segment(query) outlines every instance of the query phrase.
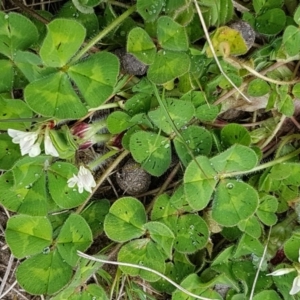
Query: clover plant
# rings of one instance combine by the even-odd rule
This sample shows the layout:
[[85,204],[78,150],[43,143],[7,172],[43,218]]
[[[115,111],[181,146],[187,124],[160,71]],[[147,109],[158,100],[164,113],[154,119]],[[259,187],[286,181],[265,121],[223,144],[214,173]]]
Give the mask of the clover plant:
[[[124,299],[156,299],[151,289],[173,299],[299,299],[299,209],[300,163],[299,134],[285,128],[291,119],[300,130],[297,120],[300,84],[297,78],[300,46],[300,9],[283,0],[270,1],[254,0],[242,6],[235,1],[179,0],[137,0],[134,5],[113,1],[74,0],[63,5],[56,14],[37,20],[35,16],[14,12],[0,12],[0,167],[3,171],[0,177],[0,204],[12,214],[6,225],[5,239],[13,255],[20,260],[16,273],[17,283],[30,294],[43,295],[48,299],[112,299],[125,291]],[[145,202],[139,195],[120,196],[107,200],[94,193],[128,154],[153,178],[153,182],[167,182],[158,192],[149,193]],[[124,69],[123,58],[116,55],[117,48],[126,49],[126,53],[148,69],[144,75],[137,75]],[[106,272],[101,262],[95,262],[79,256],[78,251],[91,253],[120,263],[118,271],[112,275]],[[247,22],[256,33],[256,45],[250,49],[243,33],[230,25],[237,20]],[[78,159],[79,149],[92,148],[97,154],[86,162]],[[98,238],[109,241],[94,252],[90,247]],[[144,293],[135,278],[140,277],[149,289]],[[106,152],[99,155],[99,144],[104,145]],[[245,112],[237,118],[229,116],[238,111]],[[91,284],[92,275],[99,279]]]

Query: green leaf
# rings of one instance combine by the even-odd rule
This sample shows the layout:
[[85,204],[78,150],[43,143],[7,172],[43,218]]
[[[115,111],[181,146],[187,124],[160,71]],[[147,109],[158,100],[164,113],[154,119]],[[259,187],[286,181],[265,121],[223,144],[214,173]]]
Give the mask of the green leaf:
[[169,115],[173,122],[172,124],[169,123],[167,118],[165,115],[164,109],[161,107],[149,112],[148,115],[151,120],[158,128],[162,130],[166,133],[170,135],[173,131],[173,124],[174,124],[177,129],[179,129],[186,124],[191,120],[194,114],[194,107],[191,102],[184,101],[176,99],[165,99],[165,105]]
[[102,105],[112,94],[115,86],[117,82],[117,77],[119,74],[119,62],[117,58],[114,54],[106,52],[101,52],[91,56],[87,59],[75,65],[71,66],[68,70],[68,74],[78,87],[80,92],[83,96],[88,105],[93,108]]
[[264,13],[255,18],[255,27],[256,31],[262,34],[273,35],[277,34],[284,29],[286,21],[286,16],[283,10],[278,8],[274,8],[268,10]]
[[215,170],[221,173],[228,172],[241,171],[245,171],[250,170],[256,166],[258,159],[256,153],[251,149],[245,146],[237,144],[235,144],[225,151],[211,159],[210,160]]
[[185,144],[187,145],[195,156],[200,155],[207,155],[210,153],[212,145],[212,137],[209,131],[202,127],[191,125],[187,128],[181,131],[181,135],[183,140],[177,136],[174,140],[174,145],[177,153],[182,163],[186,166],[189,164],[192,159],[191,155],[187,151]]
[[249,217],[251,218],[245,219],[243,220],[238,223],[238,228],[250,236],[257,239],[261,236],[261,227],[260,223],[256,217],[254,216]]
[[152,81],[152,82],[156,84],[161,85],[181,76],[189,71],[190,67],[190,60],[189,56],[185,53],[181,52],[175,52],[167,50],[160,50],[157,54],[155,58],[154,63],[149,67],[148,72],[148,79]]
[[35,81],[26,86],[24,93],[25,99],[30,108],[35,112],[44,116],[54,117],[64,119],[74,119],[82,117],[87,113],[87,110],[74,90],[66,74],[60,71]]
[[208,241],[209,234],[208,227],[206,223],[200,216],[192,214],[183,215],[178,218],[175,235],[174,245],[174,249],[182,253],[193,253],[200,249],[204,248]]
[[221,131],[221,142],[226,148],[232,146],[236,144],[240,144],[245,146],[249,146],[251,142],[251,137],[247,129],[240,125],[238,124],[233,123],[226,125]]
[[169,139],[153,133],[141,131],[139,131],[131,135],[130,142],[130,150],[133,157],[138,163],[141,163],[142,167],[149,173],[154,176],[159,176],[163,174],[168,168],[171,162],[171,154],[170,143]]
[[167,258],[171,259],[172,255],[172,249],[175,236],[174,235],[170,228],[165,225],[165,224],[158,222],[148,222],[142,227],[147,230],[150,237],[157,245],[159,249],[160,247]]
[[[118,261],[123,262],[135,264],[150,268],[155,270],[163,274],[165,270],[165,257],[157,247],[154,242],[149,239],[137,239],[139,240],[132,241],[124,245],[120,250],[118,254]],[[136,268],[130,267],[120,266],[120,268],[123,272],[132,276],[136,276],[138,275],[142,278],[150,282],[157,281],[160,277],[154,273]]]
[[300,83],[296,83],[293,87],[292,92],[295,97],[300,98]]
[[223,180],[217,187],[212,209],[212,218],[216,221],[221,225],[226,226],[235,226],[241,221],[246,219],[253,215],[256,210],[258,206],[259,200],[257,192],[255,189],[246,183],[234,180]]
[[294,20],[299,26],[300,24],[300,7],[298,6],[294,14]]
[[42,217],[22,215],[16,215],[11,217],[8,221],[6,226],[5,237],[10,249],[15,257],[20,259],[26,256],[42,253],[44,249],[50,245],[52,240],[52,227],[50,222],[46,217]]
[[289,56],[294,56],[298,54],[300,49],[300,33],[299,28],[296,27],[292,25],[290,25],[286,27],[283,35],[283,44],[286,51]]
[[260,203],[258,209],[257,208],[256,214],[261,221],[262,222],[266,225],[268,226],[272,226],[276,224],[277,222],[277,218],[276,213],[278,206],[278,201],[276,197],[270,195],[266,195],[260,199]]
[[[20,100],[14,99],[6,99],[0,96],[0,105],[1,109],[0,116],[2,122],[0,122],[0,130],[6,130],[10,128],[11,129],[22,130],[26,129],[30,127],[30,122],[24,122],[21,120],[17,122],[15,121],[8,121],[10,119],[14,119],[31,118],[32,116],[32,112],[24,102]],[[3,120],[7,120],[8,122],[3,122]]]
[[131,118],[126,112],[120,111],[114,111],[107,117],[106,121],[109,132],[113,134],[117,134],[122,132],[127,129],[133,125],[130,120],[131,120]]
[[299,262],[299,258],[300,240],[300,233],[299,231],[295,231],[289,239],[285,242],[284,247],[284,252],[287,258],[292,261],[295,262]]
[[0,177],[0,189],[2,192],[0,195],[0,202],[9,210],[25,214],[37,216],[43,216],[47,214],[48,210],[48,202],[46,188],[46,178],[44,170],[44,165],[47,161],[48,157],[42,156],[32,158],[30,157],[25,157],[18,161],[12,169],[13,170],[7,172]]
[[249,95],[250,96],[254,97],[258,97],[266,95],[270,91],[270,87],[268,83],[265,81],[259,78],[257,78],[251,81],[250,82],[248,86],[247,92]]
[[211,163],[207,157],[203,156],[199,156],[194,160],[187,166],[186,171],[184,175],[184,188],[188,203],[193,209],[197,210],[201,210],[206,207],[211,198],[211,197],[218,182],[217,172],[212,168]]
[[[14,81],[14,74],[13,63],[9,60],[0,60],[0,67],[1,71],[0,76],[0,93],[4,92],[8,92],[12,89]],[[1,44],[1,39],[0,42]]]
[[25,51],[17,51],[14,58],[14,63],[17,67],[24,75],[29,82],[39,79],[48,75],[52,73],[56,72],[56,69],[51,67],[47,67],[43,66],[41,58],[37,55],[31,52]]
[[140,201],[135,198],[131,197],[124,197],[118,199],[111,207],[108,214],[106,216],[104,222],[104,229],[106,234],[111,240],[119,242],[125,242],[130,240],[134,238],[137,238],[144,234],[145,230],[143,226],[146,222],[146,213],[143,205]]
[[[98,19],[96,15],[91,8],[87,8],[92,12],[90,13],[83,13],[76,8],[74,4],[75,1],[68,1],[64,3],[64,4],[56,15],[56,18],[68,18],[72,19],[76,18],[76,21],[81,23],[86,29],[87,33],[87,38],[93,37],[99,29],[99,24]],[[85,0],[81,1],[87,3],[87,1]],[[96,2],[102,2],[97,0]]]
[[149,65],[153,63],[155,58],[156,53],[156,49],[155,45],[150,37],[147,32],[143,29],[139,27],[136,27],[131,30],[128,35],[127,40],[127,52],[131,53],[132,54],[138,59],[142,62]]
[[65,222],[62,227],[56,240],[57,248],[58,251],[61,256],[70,266],[75,267],[76,264],[79,258],[78,253],[77,255],[77,250],[84,251],[92,244],[93,240],[92,233],[90,228],[85,220],[81,215],[71,214]]
[[220,108],[217,106],[210,104],[205,104],[197,107],[195,114],[195,115],[200,121],[205,122],[213,122],[217,117],[220,111]]
[[95,238],[100,235],[103,231],[103,227],[105,216],[108,214],[110,205],[109,201],[105,199],[101,199],[100,201],[96,201],[94,202],[85,209],[81,214],[81,215],[87,222],[92,231],[93,235],[94,239]]
[[280,112],[286,116],[288,117],[292,117],[295,111],[295,105],[293,100],[291,96],[290,95],[286,95],[285,97],[279,99],[278,104],[277,102],[277,107],[279,111]]
[[[173,259],[172,262],[168,262],[166,263],[166,267],[164,275],[179,284],[183,279],[193,272],[195,268],[193,264],[187,259],[186,255],[175,251],[173,255]],[[160,280],[150,284],[155,288],[155,289],[161,292],[165,292],[169,294],[171,294],[176,288],[171,284],[167,281],[165,279],[161,278]]]
[[19,145],[15,144],[12,142],[12,138],[5,133],[0,134],[0,169],[5,170],[7,170],[11,168],[14,164],[21,156],[20,152]]
[[84,202],[84,200],[88,197],[89,193],[85,190],[83,193],[79,193],[76,187],[70,188],[67,183],[68,179],[70,179],[74,174],[78,174],[78,169],[72,164],[64,162],[58,161],[51,165],[48,169],[48,186],[49,192],[51,196],[54,201],[59,207],[64,208],[70,209],[71,208],[76,207]]
[[28,48],[38,40],[38,33],[37,29],[33,23],[29,19],[22,15],[17,13],[12,12],[8,14],[3,13],[5,12],[0,12],[0,53],[1,53],[10,58],[13,59],[16,50],[24,50]]
[[84,41],[86,33],[85,28],[79,23],[73,20],[67,19],[56,19],[47,24],[47,34],[44,40],[40,50],[40,55],[43,61],[47,66],[54,67],[63,67],[74,55],[77,52]]
[[257,294],[253,297],[253,300],[281,300],[281,298],[276,291],[272,290],[266,290],[264,291],[263,291]]
[[50,295],[55,293],[64,287],[68,283],[71,278],[73,272],[72,267],[67,264],[56,250],[49,253],[41,254],[36,255],[22,262],[18,267],[16,273],[17,280],[21,287],[31,294],[36,295],[46,294]]
[[157,24],[157,35],[158,41],[162,48],[169,50],[178,51],[187,51],[189,46],[189,43],[187,35],[185,28],[171,18],[167,16],[163,16],[158,19]]
[[163,0],[138,0],[137,3],[137,12],[142,16],[146,23],[147,22],[152,22],[156,20],[162,8],[165,3]]

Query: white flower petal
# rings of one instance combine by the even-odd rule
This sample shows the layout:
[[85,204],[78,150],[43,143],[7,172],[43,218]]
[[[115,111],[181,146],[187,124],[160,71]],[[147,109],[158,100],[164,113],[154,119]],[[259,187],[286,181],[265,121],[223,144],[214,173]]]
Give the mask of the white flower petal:
[[267,274],[269,277],[269,275],[276,276],[281,276],[285,274],[287,274],[296,270],[293,268],[281,268],[283,269],[279,269],[271,273]]
[[34,157],[38,156],[41,152],[40,145],[41,144],[37,143],[33,145],[30,149],[28,153],[30,157]]
[[78,180],[77,176],[74,174],[73,173],[73,177],[72,177],[67,181],[68,187],[72,188],[73,187],[77,184]]
[[300,277],[299,275],[294,279],[293,283],[292,288],[289,293],[291,294],[289,295],[292,295],[297,294],[300,290]]
[[38,143],[36,143],[37,137],[38,139],[38,134],[35,132],[25,132],[17,130],[12,129],[8,129],[7,133],[8,132],[9,136],[13,138],[12,141],[13,143],[21,145],[20,146],[21,154],[24,155],[28,154],[33,157],[39,155],[40,153],[40,148]]
[[45,152],[46,155],[50,155],[55,157],[59,157],[59,154],[54,146],[50,137],[47,131],[46,130],[44,142]]
[[86,168],[82,166],[81,165],[77,176],[73,174],[73,177],[68,180],[68,187],[74,187],[76,184],[78,188],[78,192],[81,193],[85,190],[91,193],[92,192],[92,188],[96,186],[96,183],[90,171]]

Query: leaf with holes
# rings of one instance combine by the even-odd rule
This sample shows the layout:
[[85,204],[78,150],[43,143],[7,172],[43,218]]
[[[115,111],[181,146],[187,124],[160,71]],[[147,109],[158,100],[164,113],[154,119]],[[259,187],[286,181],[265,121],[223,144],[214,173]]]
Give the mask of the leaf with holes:
[[0,195],[0,203],[8,209],[15,212],[37,216],[43,216],[47,214],[49,202],[47,198],[46,183],[46,176],[44,170],[44,164],[47,163],[49,157],[44,156],[34,157],[35,158],[28,157],[24,157],[15,164],[12,169],[4,174],[0,178],[0,188],[2,192]]
[[74,20],[66,19],[56,19],[47,24],[47,33],[40,50],[40,55],[45,65],[52,67],[63,67],[74,55],[77,52],[84,41],[86,33],[85,28],[79,23]]
[[57,249],[62,258],[71,266],[74,268],[79,258],[77,251],[85,251],[91,244],[93,240],[91,229],[83,217],[79,215],[75,214],[71,214],[68,218],[64,223],[62,227],[56,240]]
[[175,232],[174,249],[182,253],[193,253],[205,247],[208,241],[209,234],[208,227],[206,223],[200,216],[192,214],[184,215],[179,217],[176,225]]
[[187,128],[182,130],[181,133],[183,140],[177,136],[174,140],[174,145],[177,153],[182,163],[186,166],[191,162],[192,158],[188,152],[186,146],[191,150],[194,156],[201,155],[207,155],[210,153],[212,145],[212,137],[209,131],[202,127],[191,125]]
[[162,9],[165,2],[163,1],[165,0],[138,0],[137,3],[137,11],[143,18],[146,22],[152,22],[156,20],[159,14]]
[[221,133],[221,142],[226,148],[236,144],[240,144],[245,146],[249,146],[251,142],[251,137],[248,131],[242,126],[238,124],[232,123],[231,123],[222,128]]
[[142,167],[149,173],[154,176],[159,176],[163,174],[168,168],[171,162],[171,155],[170,142],[168,138],[160,136],[160,135],[148,132],[140,131],[132,134],[130,141],[130,150],[133,157],[138,163],[141,163]]
[[20,259],[25,257],[31,255],[42,253],[44,249],[50,245],[52,241],[52,227],[50,221],[45,217],[32,216],[24,215],[15,215],[8,220],[5,232],[5,237],[10,249],[15,257]]
[[104,223],[104,229],[106,234],[111,240],[119,242],[125,242],[130,240],[134,238],[137,238],[144,234],[145,230],[143,226],[146,222],[146,213],[144,207],[142,203],[136,199],[132,197],[123,197],[114,202],[105,218]]
[[19,145],[13,143],[11,137],[7,135],[9,134],[2,133],[0,136],[0,169],[5,170],[7,170],[11,168],[17,160],[21,158],[21,155]]
[[3,13],[5,12],[0,12],[0,53],[3,54],[11,59],[13,59],[16,50],[23,50],[27,49],[32,45],[38,40],[38,32],[36,27],[29,19],[22,15],[17,13],[11,12],[8,14]]
[[[15,121],[9,121],[9,119],[14,119],[31,118],[33,114],[32,112],[24,101],[15,99],[5,99],[4,97],[0,96],[0,104],[1,110],[0,115],[1,119],[0,126],[0,130],[14,129],[19,130],[29,129],[31,123],[27,122],[22,122],[21,120],[17,122]],[[5,120],[8,119],[6,123],[2,121]]]

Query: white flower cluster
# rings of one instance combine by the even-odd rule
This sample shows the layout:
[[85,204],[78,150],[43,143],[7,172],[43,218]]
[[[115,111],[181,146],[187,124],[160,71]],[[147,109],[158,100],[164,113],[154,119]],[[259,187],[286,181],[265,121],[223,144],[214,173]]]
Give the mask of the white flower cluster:
[[[13,138],[12,142],[20,145],[20,148],[22,156],[26,155],[27,154],[31,157],[35,157],[39,155],[41,152],[41,138],[39,138],[39,132],[26,132],[13,129],[8,129],[8,135]],[[44,142],[45,154],[56,157],[60,156],[53,144],[49,135],[48,129],[46,129],[45,133]]]
[[72,188],[73,187],[77,184],[78,188],[79,193],[82,193],[84,189],[85,190],[91,193],[93,188],[96,186],[96,183],[93,177],[93,176],[89,170],[82,166],[81,165],[78,174],[78,175],[73,174],[73,177],[70,178],[67,183],[68,183],[68,187]]

